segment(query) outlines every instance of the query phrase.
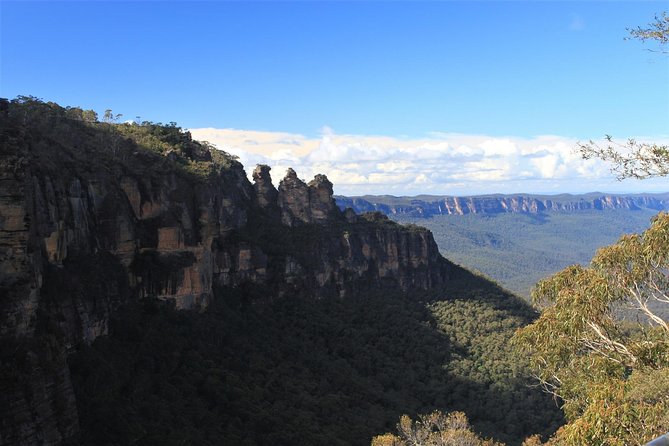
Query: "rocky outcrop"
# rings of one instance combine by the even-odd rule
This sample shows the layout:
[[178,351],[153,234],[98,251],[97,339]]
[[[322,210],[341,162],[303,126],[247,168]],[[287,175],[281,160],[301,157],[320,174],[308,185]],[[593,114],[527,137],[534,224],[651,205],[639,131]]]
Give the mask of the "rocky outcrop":
[[325,175],[319,174],[314,177],[314,179],[308,183],[309,193],[309,206],[311,223],[326,224],[341,216],[333,196],[333,184],[329,181]]
[[160,152],[142,146],[131,137],[113,134],[114,128],[60,118],[66,111],[53,105],[28,103],[30,109],[5,102],[0,103],[0,231],[0,334],[3,346],[0,350],[0,445],[59,444],[77,435],[77,414],[66,361],[67,353],[108,333],[110,317],[123,302],[149,298],[165,301],[179,309],[200,310],[206,308],[218,286],[243,287],[248,284],[260,286],[277,296],[295,294],[312,297],[347,296],[366,288],[388,287],[406,290],[432,287],[447,281],[451,264],[440,256],[431,234],[426,229],[406,228],[374,215],[364,217],[338,210],[332,195],[332,184],[321,174],[306,185],[291,168],[276,190],[272,184],[268,166],[258,166],[253,173],[254,185],[249,182],[241,164],[229,156],[213,152],[172,127],[160,128],[153,138],[169,133],[166,143],[179,146]]
[[387,215],[405,215],[415,217],[427,217],[438,215],[489,214],[505,213],[574,212],[588,210],[604,210],[649,208],[655,210],[669,210],[669,194],[611,195],[592,193],[594,194],[578,195],[540,196],[532,195],[505,195],[462,197],[434,197],[424,198],[374,196],[360,197],[336,197],[337,205],[343,209],[350,207],[359,212],[379,211]]
[[280,183],[278,190],[278,204],[281,210],[282,222],[289,227],[312,223],[319,224],[327,224],[342,217],[333,197],[333,185],[325,175],[318,174],[307,184],[299,178],[294,170],[289,168],[284,179]]
[[289,168],[284,179],[279,183],[278,194],[279,206],[281,210],[282,223],[289,226],[294,226],[303,223],[311,223],[311,216],[309,202],[309,189],[306,183],[297,177],[296,172],[291,168]]
[[306,276],[315,279],[315,286],[322,293],[333,292],[341,296],[366,289],[389,287],[397,287],[403,290],[426,289],[443,283],[448,274],[449,264],[439,255],[431,233],[422,229],[408,230],[400,230],[388,220],[379,225],[378,215],[371,217],[366,215],[352,226],[352,230],[343,232],[335,240],[317,239],[307,252],[312,254],[301,263],[312,272]]
[[253,172],[254,188],[258,205],[264,209],[271,209],[277,207],[278,191],[272,184],[270,172],[271,168],[266,165],[257,165]]

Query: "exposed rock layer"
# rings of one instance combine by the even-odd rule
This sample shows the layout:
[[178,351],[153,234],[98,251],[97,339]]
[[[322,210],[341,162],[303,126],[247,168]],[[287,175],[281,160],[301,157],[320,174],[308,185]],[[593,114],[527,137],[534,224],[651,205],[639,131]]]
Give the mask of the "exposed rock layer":
[[[368,287],[427,288],[447,281],[450,264],[440,256],[430,232],[423,229],[401,227],[377,215],[362,217],[339,211],[332,196],[332,184],[322,174],[306,185],[291,168],[277,190],[272,184],[268,166],[259,166],[254,173],[255,184],[250,184],[240,163],[229,158],[216,163],[208,149],[186,139],[183,150],[170,149],[161,155],[144,149],[131,140],[115,134],[112,127],[67,122],[49,114],[32,123],[3,102],[0,108],[0,161],[0,333],[5,347],[1,359],[12,377],[0,381],[0,445],[58,444],[77,436],[77,414],[66,362],[67,352],[108,332],[109,317],[125,300],[151,297],[171,302],[178,309],[204,309],[212,298],[215,287],[254,284],[269,287],[278,296],[289,293],[315,297],[345,296]],[[53,132],[62,124],[68,131]]]
[[594,193],[583,195],[537,196],[533,195],[508,195],[457,197],[397,197],[381,196],[349,197],[337,196],[336,200],[339,207],[343,209],[349,207],[358,212],[379,211],[387,215],[405,215],[415,217],[429,217],[435,215],[491,214],[516,212],[523,213],[535,213],[548,211],[569,212],[588,210],[603,210],[648,208],[658,210],[669,210],[669,194],[611,195]]

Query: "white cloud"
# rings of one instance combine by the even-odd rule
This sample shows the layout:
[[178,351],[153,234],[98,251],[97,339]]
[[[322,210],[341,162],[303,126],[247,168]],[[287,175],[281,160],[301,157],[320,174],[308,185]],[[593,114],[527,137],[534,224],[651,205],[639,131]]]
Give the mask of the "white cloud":
[[531,163],[535,166],[542,178],[556,178],[558,175],[558,171],[563,167],[562,160],[557,154],[548,154],[541,157],[531,159]]
[[386,172],[390,172],[407,170],[412,169],[413,165],[410,161],[404,160],[400,160],[398,161],[390,161],[382,163],[377,164],[377,168],[381,171]]
[[288,167],[293,167],[301,178],[308,180],[318,173],[326,174],[334,184],[336,193],[349,195],[378,194],[413,195],[422,193],[464,195],[488,193],[549,193],[601,191],[666,190],[663,182],[616,182],[606,164],[598,160],[583,160],[575,150],[577,140],[556,136],[541,136],[533,138],[496,137],[440,133],[432,133],[423,138],[396,138],[384,136],[352,135],[338,135],[330,127],[322,127],[320,136],[314,137],[288,133],[206,128],[190,130],[194,138],[211,142],[219,148],[239,156],[249,175],[257,163],[266,164],[273,168],[273,180],[276,186]]
[[516,145],[511,141],[507,139],[489,139],[480,144],[480,146],[484,151],[485,157],[507,157],[517,155],[519,151]]

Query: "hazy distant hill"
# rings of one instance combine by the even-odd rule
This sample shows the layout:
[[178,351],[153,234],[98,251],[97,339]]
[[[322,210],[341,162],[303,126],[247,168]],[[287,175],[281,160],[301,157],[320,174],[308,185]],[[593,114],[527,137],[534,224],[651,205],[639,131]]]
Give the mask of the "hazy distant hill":
[[336,197],[340,207],[352,207],[357,211],[379,211],[402,223],[415,223],[431,230],[442,254],[453,261],[482,272],[516,293],[528,298],[532,286],[539,280],[573,263],[588,263],[598,248],[613,242],[625,233],[640,232],[648,226],[653,215],[669,207],[669,194],[610,195],[593,193],[582,195],[539,196],[526,194],[465,197],[439,197],[433,196],[399,197],[384,196]]
[[413,197],[375,196],[347,197],[339,196],[335,197],[340,208],[351,207],[357,212],[379,211],[390,216],[401,215],[426,218],[438,215],[488,214],[511,213],[536,213],[550,211],[561,211],[568,212],[588,210],[651,209],[656,211],[669,209],[669,193],[653,194],[637,194],[623,195],[594,192],[580,195],[563,194],[559,195],[533,195],[529,194],[468,196],[464,197],[420,195]]

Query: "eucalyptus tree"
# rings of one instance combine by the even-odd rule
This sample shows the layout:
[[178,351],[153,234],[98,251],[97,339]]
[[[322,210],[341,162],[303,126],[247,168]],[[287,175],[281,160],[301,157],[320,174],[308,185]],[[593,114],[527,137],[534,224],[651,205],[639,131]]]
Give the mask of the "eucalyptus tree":
[[[515,333],[514,341],[529,358],[537,380],[561,402],[568,422],[548,443],[564,445],[640,445],[667,431],[669,422],[669,214],[661,212],[652,221],[650,228],[641,234],[624,235],[616,244],[599,249],[589,266],[574,265],[538,283],[533,292],[534,303],[542,312],[538,320]],[[598,158],[611,162],[619,179],[660,177],[669,175],[669,147],[661,144],[638,142],[632,139],[618,144],[608,135],[604,146],[591,142],[578,145],[583,158]],[[657,44],[655,51],[666,54],[665,46],[669,40],[669,16],[662,12],[648,27],[629,30],[630,38]]]

